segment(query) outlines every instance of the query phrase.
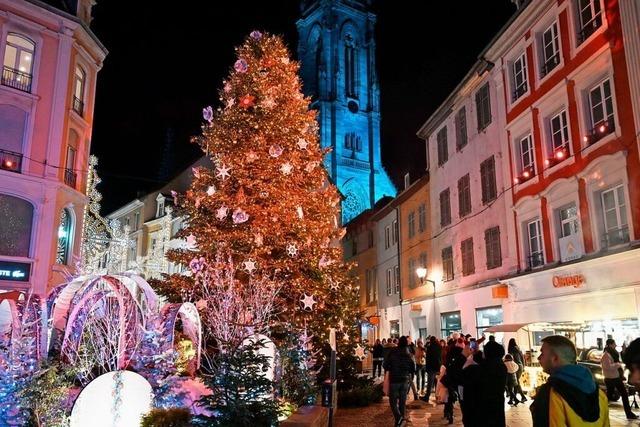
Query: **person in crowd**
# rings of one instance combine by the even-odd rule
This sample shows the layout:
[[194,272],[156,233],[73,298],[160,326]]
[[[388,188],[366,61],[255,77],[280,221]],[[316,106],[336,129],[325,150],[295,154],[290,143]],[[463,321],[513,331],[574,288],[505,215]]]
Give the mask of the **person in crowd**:
[[484,346],[485,356],[486,356],[487,347],[488,348],[492,349],[490,350],[491,354],[495,354],[500,353],[500,358],[502,358],[505,354],[505,350],[503,346],[495,340],[495,336],[491,335],[492,336],[489,336],[488,342],[484,344]]
[[[393,338],[390,337],[387,341],[385,345],[383,345],[383,361],[387,359],[391,351],[395,346],[393,343]],[[386,367],[385,370],[386,372]]]
[[448,398],[444,410],[444,415],[448,420],[449,424],[453,424],[454,413],[453,412],[454,404],[458,399],[458,387],[462,386],[463,368],[466,358],[463,354],[463,348],[457,345],[457,340],[451,339],[447,348],[446,371],[445,377],[441,380],[448,390]]
[[[414,362],[416,361],[415,356],[416,350],[416,346],[411,336],[407,336],[408,348],[409,352],[414,360]],[[414,375],[411,379],[410,385],[410,389],[413,393],[413,396],[414,400],[418,400],[419,397],[417,388],[415,383],[414,382]]]
[[400,426],[405,420],[405,414],[406,400],[409,388],[409,384],[415,371],[415,362],[408,349],[408,344],[407,337],[404,336],[399,339],[398,346],[390,351],[389,355],[384,362],[384,369],[389,372],[389,401],[394,417],[396,426]]
[[431,394],[431,391],[435,389],[436,383],[436,377],[438,374],[442,365],[442,348],[436,337],[432,336],[426,349],[425,372],[426,370],[427,380],[426,391],[422,399],[426,402],[428,402]]
[[573,342],[564,336],[552,335],[542,339],[542,347],[538,360],[544,372],[550,375],[546,383],[538,388],[533,402],[530,408],[532,415],[534,427],[551,426],[580,427],[609,427],[609,421],[608,402],[605,394],[597,386],[590,371],[586,367],[576,364],[577,354]]
[[419,395],[423,395],[426,387],[425,380],[426,351],[422,338],[418,338],[415,350],[416,374],[416,387]]
[[490,427],[504,427],[506,423],[505,419],[504,402],[504,391],[506,386],[507,376],[507,370],[505,365],[502,360],[504,354],[504,349],[500,344],[490,345],[487,343],[484,347],[483,377],[484,381],[483,388],[484,392],[483,397],[483,426]]
[[375,343],[372,349],[373,367],[373,371],[372,376],[374,379],[382,375],[382,364],[384,360],[384,353],[383,355],[384,350],[383,345],[380,340],[381,339],[376,339]]
[[622,402],[627,419],[636,419],[639,417],[632,412],[629,402],[629,398],[627,389],[624,383],[624,375],[620,355],[616,349],[616,343],[614,339],[607,339],[605,348],[601,360],[601,364],[605,383],[607,391],[607,396],[610,401],[616,389],[622,400]]
[[484,388],[484,363],[482,351],[478,350],[473,352],[467,360],[463,369],[461,401],[462,420],[464,427],[480,427],[484,426],[484,403],[483,399],[485,391]]
[[640,388],[640,338],[637,338],[629,343],[625,350],[622,354],[622,359],[625,366],[629,371],[629,375],[628,380],[629,384],[633,385],[638,388]]
[[506,385],[509,396],[509,400],[508,404],[516,406],[521,403],[517,398],[517,377],[516,375],[519,369],[518,364],[513,360],[513,356],[508,352],[503,358],[507,371],[507,380]]
[[518,365],[519,368],[516,374],[516,393],[520,393],[520,402],[523,403],[527,401],[527,399],[522,389],[520,381],[521,376],[524,371],[524,356],[517,343],[515,339],[511,338],[509,341],[507,351],[512,357],[514,362]]

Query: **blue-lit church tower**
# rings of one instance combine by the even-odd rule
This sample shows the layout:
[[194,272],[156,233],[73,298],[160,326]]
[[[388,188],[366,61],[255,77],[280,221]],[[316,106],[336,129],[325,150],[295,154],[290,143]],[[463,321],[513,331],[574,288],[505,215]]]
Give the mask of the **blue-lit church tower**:
[[380,150],[380,96],[375,63],[375,50],[374,27],[377,18],[370,10],[370,0],[306,0],[301,3],[302,16],[297,23],[299,38],[298,54],[301,65],[300,71],[305,94],[313,98],[312,108],[318,109],[319,115],[321,146],[333,148],[325,159],[325,165],[332,179],[344,197],[342,208],[343,223],[346,223],[363,211],[371,207],[384,196],[396,196],[396,189],[382,166]]

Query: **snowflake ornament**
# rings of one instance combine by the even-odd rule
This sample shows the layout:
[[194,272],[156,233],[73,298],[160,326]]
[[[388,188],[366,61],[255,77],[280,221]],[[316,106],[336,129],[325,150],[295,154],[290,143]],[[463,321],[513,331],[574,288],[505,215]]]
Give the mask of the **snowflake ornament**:
[[230,177],[230,173],[229,172],[231,168],[226,166],[227,165],[222,164],[222,166],[216,168],[216,177],[224,181],[226,179]]
[[274,158],[276,158],[283,154],[283,150],[281,146],[276,144],[277,145],[272,145],[269,149],[269,155]]
[[243,58],[237,60],[234,64],[234,69],[236,72],[243,73],[247,72],[248,68],[248,64]]
[[230,108],[234,106],[232,105],[235,105],[235,99],[233,98],[228,98],[226,102],[226,108]]
[[228,82],[224,82],[223,90],[226,94],[227,93],[231,92],[232,88],[231,84]]
[[336,281],[332,280],[330,280],[329,285],[331,290],[336,291],[339,289],[339,285]]
[[215,186],[211,185],[212,186],[209,186],[206,192],[208,196],[212,196],[214,195],[216,191]]
[[216,210],[216,214],[215,215],[217,219],[221,221],[225,219],[227,219],[226,218],[228,214],[228,209],[226,206],[222,206]]
[[211,106],[209,106],[203,109],[203,118],[209,123],[211,123],[213,119],[213,110]]
[[299,138],[297,144],[300,150],[306,150],[308,145],[308,141],[307,141],[303,138]]
[[297,255],[298,251],[297,245],[294,243],[290,244],[288,244],[286,248],[287,253],[290,257],[294,257]]
[[362,360],[366,357],[365,353],[365,349],[359,344],[356,345],[355,353],[356,357],[357,357]]
[[318,303],[315,300],[313,295],[307,295],[306,292],[300,300],[303,305],[303,309],[307,311],[311,311],[313,310],[313,306]]
[[252,274],[256,269],[256,263],[254,260],[250,259],[248,260],[243,262],[244,268],[243,266],[243,270],[249,274]]
[[285,175],[290,175],[293,169],[293,166],[288,162],[282,165],[280,169],[281,173]]
[[245,222],[249,220],[249,215],[243,210],[239,208],[234,211],[232,215],[233,223],[236,224],[240,224]]

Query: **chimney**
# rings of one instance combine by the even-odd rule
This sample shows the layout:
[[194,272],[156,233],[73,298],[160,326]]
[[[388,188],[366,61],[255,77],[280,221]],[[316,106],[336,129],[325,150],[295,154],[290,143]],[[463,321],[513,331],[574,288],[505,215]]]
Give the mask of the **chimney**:
[[410,174],[408,171],[404,176],[404,189],[406,190],[410,185],[411,184],[410,179]]

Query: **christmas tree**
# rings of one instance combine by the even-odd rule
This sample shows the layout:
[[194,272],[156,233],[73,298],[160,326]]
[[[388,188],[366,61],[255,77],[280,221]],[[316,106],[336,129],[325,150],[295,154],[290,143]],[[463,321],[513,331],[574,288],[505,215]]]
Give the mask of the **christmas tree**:
[[[155,287],[171,301],[186,300],[196,302],[200,308],[207,308],[205,293],[197,275],[201,266],[214,264],[217,257],[223,256],[236,265],[235,279],[244,287],[258,283],[276,283],[279,288],[276,305],[278,313],[270,322],[270,329],[278,334],[311,337],[316,350],[327,342],[330,326],[338,330],[339,351],[346,357],[353,355],[359,315],[357,308],[357,290],[343,261],[340,240],[345,233],[338,223],[340,196],[323,167],[323,156],[327,153],[319,145],[316,111],[309,109],[310,100],[302,95],[297,63],[290,60],[288,51],[280,37],[254,31],[236,51],[238,57],[220,93],[221,107],[214,111],[210,106],[203,111],[205,121],[201,136],[194,139],[213,160],[214,168],[194,168],[192,185],[185,195],[176,195],[179,213],[188,217],[188,226],[179,234],[187,241],[184,247],[168,252],[172,262],[190,266],[193,275],[171,275]],[[319,366],[325,361],[321,352],[318,358]]]

